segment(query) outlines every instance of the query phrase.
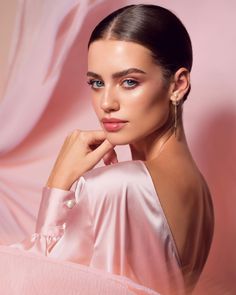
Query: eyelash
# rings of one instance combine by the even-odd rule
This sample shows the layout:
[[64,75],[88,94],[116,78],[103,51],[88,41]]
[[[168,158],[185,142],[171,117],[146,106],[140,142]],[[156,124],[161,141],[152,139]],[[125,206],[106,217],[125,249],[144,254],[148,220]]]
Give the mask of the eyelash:
[[[133,85],[127,87],[123,87],[127,89],[132,89],[139,85],[140,83],[137,81],[133,79],[126,79],[124,80],[123,80],[121,84],[123,84],[128,81],[134,83]],[[103,83],[103,87],[104,85],[104,83],[100,80],[92,79],[88,81],[87,80],[88,85],[90,85],[92,89],[96,89],[95,90],[100,88],[102,87],[94,87],[94,84],[100,82],[98,83]]]
[[139,85],[139,82],[133,79],[126,79],[122,81],[122,84],[125,84],[123,83],[129,81],[130,83],[130,81],[134,84],[132,86],[124,87],[127,88],[132,89]]
[[102,82],[103,81],[99,80],[92,79],[86,82],[91,86],[92,89],[97,89],[101,87],[94,87],[94,84],[98,82]]

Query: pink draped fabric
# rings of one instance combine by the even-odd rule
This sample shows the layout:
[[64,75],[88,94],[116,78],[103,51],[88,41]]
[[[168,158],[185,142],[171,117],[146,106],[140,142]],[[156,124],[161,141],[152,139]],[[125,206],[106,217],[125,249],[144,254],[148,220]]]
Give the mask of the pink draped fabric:
[[8,247],[0,246],[0,275],[1,279],[0,284],[0,293],[6,295],[17,295],[21,294],[28,295],[55,295],[66,295],[64,294],[73,295],[83,294],[86,295],[132,295],[136,294],[141,295],[161,295],[156,292],[135,283],[124,277],[110,274],[93,268],[89,268],[85,266],[41,256],[36,256],[31,253],[19,251]]
[[[1,154],[6,153],[21,143],[38,122],[50,99],[61,72],[62,67],[67,56],[68,52],[76,36],[91,5],[89,0],[81,1],[76,0],[64,1],[57,1],[56,6],[54,2],[21,0],[18,7],[16,25],[16,29],[13,36],[9,68],[9,76],[0,110],[1,124],[1,135],[4,139],[0,144],[0,150]],[[12,111],[13,104],[17,112]]]
[[[0,243],[7,244],[17,242],[28,236],[34,231],[41,195],[41,189],[44,185],[59,148],[68,132],[76,128],[93,129],[98,127],[89,104],[89,96],[85,84],[84,76],[86,69],[86,44],[92,28],[101,18],[114,9],[134,1],[82,0],[59,0],[55,1],[39,0],[18,0],[16,21],[9,59],[8,78],[0,104]],[[236,65],[234,56],[236,35],[232,29],[235,25],[234,14],[236,7],[234,1],[199,1],[195,3],[185,0],[179,2],[167,1],[148,1],[144,0],[139,2],[162,5],[176,12],[186,25],[193,40],[194,54],[194,64],[192,78],[192,92],[185,108],[185,126],[192,151],[210,186],[214,200],[216,217],[216,231],[210,256],[201,280],[194,294],[220,295],[225,294],[233,295],[236,291],[234,279],[236,271],[235,238],[235,174],[235,145],[236,109],[235,98],[236,94],[234,77]],[[127,149],[121,148],[120,159],[130,158]]]
[[[89,10],[101,1],[81,1],[75,0],[54,2],[42,1],[22,1],[18,3],[17,15],[11,50],[8,77],[0,109],[0,132],[1,136],[0,147],[0,177],[1,181],[0,190],[1,200],[0,213],[1,219],[0,238],[1,242],[12,242],[20,239],[32,232],[40,199],[40,189],[45,182],[57,150],[68,132],[82,124],[83,116],[78,102],[73,106],[73,101],[79,93],[72,93],[65,88],[62,93],[63,97],[56,93],[62,69],[71,47]],[[77,113],[71,114],[71,107],[77,107]],[[77,67],[81,61],[81,57],[78,53],[77,60]],[[78,80],[84,73],[76,73]],[[84,93],[82,86],[79,92]]]

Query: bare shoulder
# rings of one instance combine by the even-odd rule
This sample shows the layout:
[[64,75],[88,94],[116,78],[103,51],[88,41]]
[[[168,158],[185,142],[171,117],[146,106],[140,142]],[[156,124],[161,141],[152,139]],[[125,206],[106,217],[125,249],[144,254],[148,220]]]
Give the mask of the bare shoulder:
[[179,255],[183,268],[190,270],[196,269],[200,270],[203,266],[209,251],[213,230],[213,212],[210,193],[205,181],[195,164],[188,157],[176,158],[170,159],[162,159],[158,161],[145,163],[150,173],[158,196],[172,233]]

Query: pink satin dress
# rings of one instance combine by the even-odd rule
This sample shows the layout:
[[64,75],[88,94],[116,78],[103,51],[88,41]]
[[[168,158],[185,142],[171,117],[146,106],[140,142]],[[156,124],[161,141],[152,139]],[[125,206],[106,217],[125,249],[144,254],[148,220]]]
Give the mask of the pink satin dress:
[[[141,160],[123,162],[113,165],[96,168],[87,172],[78,180],[75,191],[66,191],[55,188],[44,188],[35,233],[24,241],[10,246],[11,247],[86,266],[130,279],[135,283],[142,285],[164,295],[171,294],[184,294],[184,282],[181,270],[181,264],[176,245],[147,167]],[[193,245],[194,259],[202,259],[201,249],[194,249],[200,245]],[[198,226],[203,226],[201,221]]]

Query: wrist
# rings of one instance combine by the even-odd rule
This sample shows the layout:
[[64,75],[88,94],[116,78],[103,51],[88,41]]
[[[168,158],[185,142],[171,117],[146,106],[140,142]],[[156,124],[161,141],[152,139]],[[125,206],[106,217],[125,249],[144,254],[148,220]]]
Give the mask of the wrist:
[[76,179],[67,178],[63,177],[56,177],[50,176],[46,184],[47,187],[52,188],[56,188],[64,190],[70,190],[70,189],[72,185]]

